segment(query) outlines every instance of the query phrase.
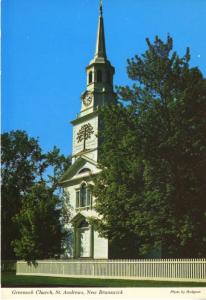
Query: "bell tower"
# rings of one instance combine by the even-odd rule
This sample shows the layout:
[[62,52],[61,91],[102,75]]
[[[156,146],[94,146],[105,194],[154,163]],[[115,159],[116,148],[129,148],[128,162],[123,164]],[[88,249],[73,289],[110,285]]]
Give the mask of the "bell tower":
[[98,164],[98,157],[100,141],[97,133],[101,130],[102,123],[100,119],[99,108],[110,103],[115,103],[116,95],[113,90],[113,78],[115,70],[107,58],[105,41],[102,3],[100,0],[98,27],[95,53],[93,58],[86,68],[86,87],[81,96],[81,109],[75,120],[71,122],[73,126],[72,159],[72,164],[62,177],[60,182],[64,189],[67,196],[71,212],[71,218],[68,224],[65,224],[65,228],[70,231],[70,238],[68,238],[68,245],[64,246],[66,250],[65,255],[76,258],[88,258],[107,259],[109,254],[109,244],[107,239],[100,237],[98,233],[89,222],[90,217],[97,217],[98,215],[94,208],[95,203],[95,199],[92,194],[91,187],[93,183],[93,176],[96,176],[100,171]]
[[98,157],[98,138],[97,136],[99,124],[98,115],[98,108],[104,105],[115,102],[116,96],[113,90],[113,78],[115,70],[107,58],[106,49],[103,14],[102,1],[100,1],[98,25],[96,43],[96,47],[94,57],[86,68],[86,89],[81,96],[81,110],[77,117],[72,123],[74,127],[73,132],[73,162],[80,156],[83,154],[96,161]]

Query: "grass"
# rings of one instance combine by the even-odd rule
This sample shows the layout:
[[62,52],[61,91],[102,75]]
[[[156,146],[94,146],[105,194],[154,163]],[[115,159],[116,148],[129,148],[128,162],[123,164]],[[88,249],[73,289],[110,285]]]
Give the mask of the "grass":
[[20,275],[16,276],[15,273],[9,272],[7,273],[2,273],[1,282],[2,280],[2,287],[206,287],[206,283],[184,282],[161,281],[129,280],[107,279],[80,278],[67,278],[59,277],[37,276],[24,276]]

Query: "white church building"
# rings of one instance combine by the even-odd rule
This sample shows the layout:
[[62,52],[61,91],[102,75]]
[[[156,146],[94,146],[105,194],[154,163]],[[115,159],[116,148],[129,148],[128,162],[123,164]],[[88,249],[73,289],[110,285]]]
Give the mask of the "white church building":
[[96,49],[94,57],[86,68],[86,72],[87,82],[86,89],[81,96],[81,108],[80,112],[75,120],[71,121],[73,128],[72,157],[72,164],[62,177],[61,182],[69,201],[72,217],[70,221],[66,226],[71,229],[72,235],[72,249],[71,253],[66,255],[75,258],[86,258],[105,259],[109,258],[109,248],[108,240],[100,237],[87,220],[93,216],[98,216],[94,209],[94,201],[89,188],[92,183],[92,176],[101,172],[97,165],[98,159],[98,145],[99,147],[98,131],[100,127],[100,122],[98,114],[98,109],[103,105],[110,103],[115,102],[116,96],[113,90],[113,77],[115,70],[107,58],[105,43],[104,26],[102,9],[102,5],[100,2],[100,11],[97,34]]

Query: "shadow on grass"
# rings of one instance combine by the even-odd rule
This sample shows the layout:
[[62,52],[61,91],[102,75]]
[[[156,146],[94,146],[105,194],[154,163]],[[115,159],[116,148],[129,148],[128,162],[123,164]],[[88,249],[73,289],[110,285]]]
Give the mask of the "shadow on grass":
[[129,280],[107,279],[80,278],[67,278],[59,277],[37,276],[24,276],[20,275],[16,276],[16,274],[12,272],[6,272],[8,273],[3,273],[1,278],[2,282],[2,287],[114,287],[118,288],[123,287],[179,287],[206,287],[206,283],[186,282],[181,282],[177,281],[177,282],[168,281],[134,280]]

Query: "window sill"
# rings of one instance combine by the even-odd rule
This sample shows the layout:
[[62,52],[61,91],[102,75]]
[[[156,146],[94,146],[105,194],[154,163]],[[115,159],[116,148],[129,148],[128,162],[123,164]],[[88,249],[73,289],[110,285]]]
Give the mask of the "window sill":
[[87,206],[83,207],[79,207],[74,210],[78,211],[86,210],[90,210],[93,208],[90,206]]

